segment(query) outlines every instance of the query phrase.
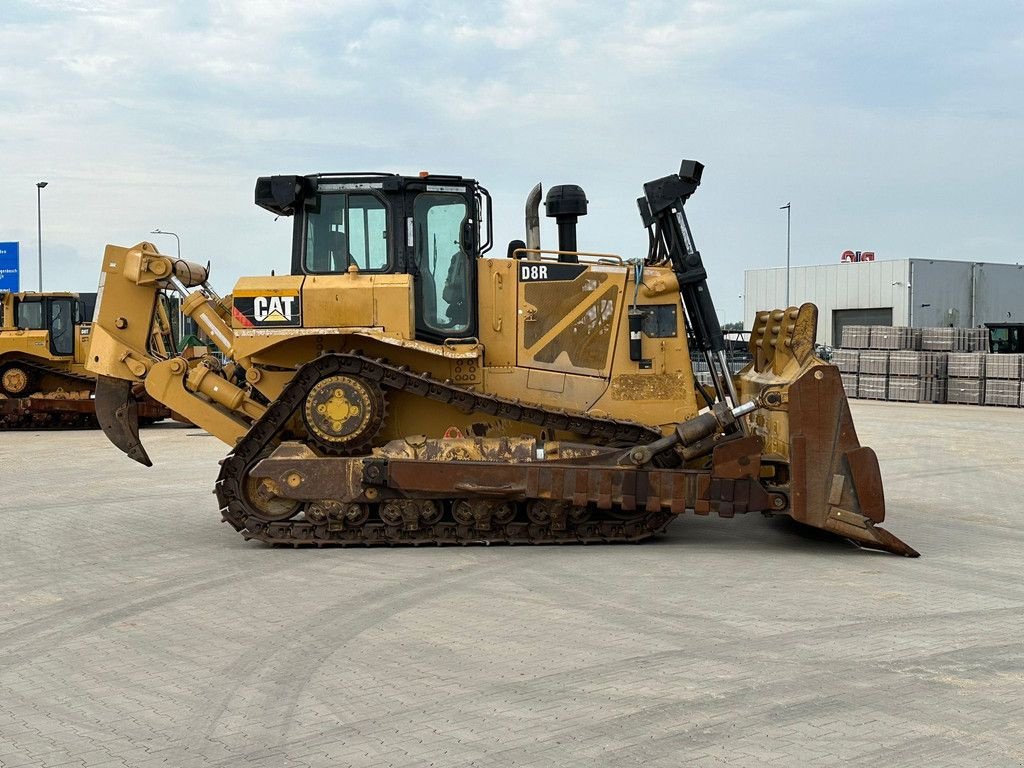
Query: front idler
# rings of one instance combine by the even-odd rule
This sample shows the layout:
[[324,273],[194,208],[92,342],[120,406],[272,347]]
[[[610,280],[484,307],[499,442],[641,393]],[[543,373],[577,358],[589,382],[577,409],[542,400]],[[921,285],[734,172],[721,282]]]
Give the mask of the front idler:
[[137,401],[132,391],[133,382],[98,374],[95,392],[95,406],[96,416],[100,426],[110,442],[134,460],[145,466],[152,466],[152,462],[142,444],[139,435],[139,422]]

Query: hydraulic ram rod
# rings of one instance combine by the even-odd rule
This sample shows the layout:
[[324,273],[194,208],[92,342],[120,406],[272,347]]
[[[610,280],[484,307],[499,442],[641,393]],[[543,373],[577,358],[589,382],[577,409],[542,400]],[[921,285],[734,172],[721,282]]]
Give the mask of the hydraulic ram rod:
[[678,173],[649,182],[644,185],[645,197],[639,199],[638,203],[645,226],[654,227],[657,236],[664,244],[680,285],[680,293],[693,335],[699,350],[707,356],[719,398],[724,401],[726,392],[733,406],[738,404],[738,397],[725,354],[726,344],[707,282],[707,274],[700,253],[697,249],[684,210],[685,202],[700,184],[703,167],[699,162],[684,160]]

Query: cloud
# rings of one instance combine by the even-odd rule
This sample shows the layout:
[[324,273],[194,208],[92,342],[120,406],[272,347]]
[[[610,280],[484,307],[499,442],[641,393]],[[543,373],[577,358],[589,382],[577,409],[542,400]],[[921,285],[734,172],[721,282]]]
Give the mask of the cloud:
[[[484,42],[503,50],[516,51],[544,46],[557,37],[563,29],[561,22],[568,16],[585,12],[578,2],[551,3],[544,0],[521,0],[517,2],[505,2],[495,23],[487,23],[482,19],[469,20],[465,16],[452,30],[453,41],[457,43],[472,42]],[[480,6],[482,10],[487,8],[487,4]]]
[[[533,182],[584,184],[592,211],[580,224],[581,245],[640,255],[646,243],[633,203],[644,181],[674,170],[683,155],[706,161],[705,184],[691,202],[691,220],[727,320],[737,312],[742,269],[777,262],[786,242],[776,206],[794,200],[793,263],[829,262],[835,253],[862,240],[883,258],[924,255],[1014,260],[1023,230],[1013,202],[1020,199],[1024,49],[1018,5],[1008,1],[945,8],[917,1],[895,4],[872,0],[757,2],[471,2],[464,0],[350,0],[346,2],[184,2],[155,9],[119,1],[60,2],[10,3],[0,27],[6,49],[0,68],[0,190],[0,238],[35,243],[35,181],[45,177],[44,228],[52,256],[66,262],[63,287],[89,289],[104,242],[136,243],[156,226],[180,232],[184,253],[215,261],[215,274],[227,290],[234,275],[287,268],[290,230],[251,204],[253,182],[259,174],[369,169],[460,173],[480,178],[495,194],[498,241],[521,235],[523,197]],[[948,225],[957,214],[986,235]]]

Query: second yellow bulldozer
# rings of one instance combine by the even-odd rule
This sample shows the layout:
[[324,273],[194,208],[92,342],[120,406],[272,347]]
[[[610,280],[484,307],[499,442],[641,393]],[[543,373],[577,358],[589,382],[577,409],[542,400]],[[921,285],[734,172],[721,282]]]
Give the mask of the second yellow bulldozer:
[[[0,292],[0,429],[97,427],[93,399],[96,377],[86,369],[84,364],[89,348],[91,326],[85,315],[85,306],[78,294],[70,292]],[[165,407],[143,396],[140,388],[141,402],[136,406],[140,417],[145,422],[157,421],[171,415]]]
[[[575,185],[553,187],[544,202],[560,233],[557,250],[540,244],[540,184],[527,198],[525,238],[493,258],[490,195],[476,180],[456,176],[373,173],[262,177],[256,182],[256,204],[294,222],[290,275],[240,278],[230,296],[220,297],[208,283],[206,268],[160,254],[151,243],[107,248],[88,367],[99,376],[96,400],[101,426],[115,444],[143,465],[150,461],[139,440],[131,388],[143,382],[147,393],[231,446],[215,487],[222,517],[247,538],[285,545],[614,542],[647,539],[680,514],[782,514],[869,547],[915,557],[916,551],[882,528],[885,505],[876,455],[859,444],[837,370],[813,355],[817,309],[809,305],[759,313],[750,340],[753,361],[735,376],[726,363],[725,343],[684,208],[701,181],[703,165],[684,160],[678,172],[647,183],[637,204],[650,241],[647,255],[634,260],[578,250],[575,229],[589,202]],[[163,292],[180,295],[182,307],[219,349],[220,356],[189,357],[153,347],[150,329]],[[697,385],[690,356],[702,358],[714,374],[712,388]]]

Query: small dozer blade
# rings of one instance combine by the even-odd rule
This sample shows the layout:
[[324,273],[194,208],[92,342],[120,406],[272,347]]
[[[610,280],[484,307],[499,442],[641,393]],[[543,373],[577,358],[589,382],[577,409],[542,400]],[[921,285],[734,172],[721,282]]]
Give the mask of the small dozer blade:
[[153,465],[141,441],[139,435],[138,403],[132,391],[133,382],[100,374],[97,378],[95,393],[95,407],[97,419],[106,437],[118,448],[134,460],[148,467]]
[[750,348],[754,360],[737,377],[742,400],[757,398],[764,406],[749,418],[752,431],[764,441],[764,461],[789,468],[779,481],[779,488],[790,496],[785,512],[799,522],[840,535],[864,547],[916,558],[920,553],[878,525],[885,519],[885,502],[877,456],[871,448],[860,446],[838,369],[813,355],[818,309],[811,303],[800,307],[759,313],[751,337]]

